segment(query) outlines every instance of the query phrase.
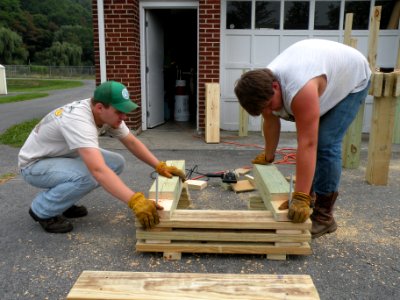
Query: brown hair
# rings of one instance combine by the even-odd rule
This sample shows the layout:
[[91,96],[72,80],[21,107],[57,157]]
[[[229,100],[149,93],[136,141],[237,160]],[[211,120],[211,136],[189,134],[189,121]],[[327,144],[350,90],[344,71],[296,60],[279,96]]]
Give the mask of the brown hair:
[[106,109],[110,107],[110,104],[101,102],[102,101],[98,101],[92,97],[91,99],[91,103],[94,107],[97,103],[101,103]]
[[234,91],[238,99],[240,104],[250,115],[255,116],[260,115],[262,111],[270,99],[274,94],[272,87],[272,82],[277,81],[271,70],[264,68],[266,69],[262,69],[252,70],[244,73],[241,77],[236,83]]

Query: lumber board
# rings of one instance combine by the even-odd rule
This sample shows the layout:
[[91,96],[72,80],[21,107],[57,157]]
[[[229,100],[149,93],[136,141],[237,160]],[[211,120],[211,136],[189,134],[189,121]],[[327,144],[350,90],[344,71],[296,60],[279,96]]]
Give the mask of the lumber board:
[[206,103],[205,128],[205,137],[206,143],[220,143],[220,85],[217,83],[205,83]]
[[371,69],[373,72],[376,68],[377,53],[379,34],[379,30],[381,17],[381,13],[382,7],[380,6],[375,6],[372,12],[369,32],[368,45],[368,51],[367,58]]
[[[309,220],[303,223],[281,222],[277,222],[274,218],[272,212],[267,210],[186,210],[175,210],[171,218],[166,220],[161,219],[157,227],[184,228],[204,228],[238,229],[238,227],[241,229],[286,229],[311,230],[311,221]],[[136,224],[140,224],[137,221]]]
[[[361,142],[362,138],[362,132],[365,104],[363,103],[360,107],[358,112],[355,118],[347,130],[342,142],[342,166],[345,168],[355,169],[359,167],[360,163]],[[354,48],[357,48],[357,39],[353,38],[349,36],[347,41],[345,37],[345,44],[347,44]],[[347,15],[350,14],[346,14],[346,27],[347,25]],[[351,21],[352,23],[353,16],[351,16]]]
[[273,243],[261,243],[239,242],[194,242],[190,241],[184,242],[172,242],[168,244],[161,243],[159,244],[147,244],[139,239],[136,244],[136,251],[145,252],[160,252],[169,251],[167,252],[194,253],[239,254],[275,254],[298,255],[308,255],[313,254],[309,243],[305,242],[300,246],[277,246]]
[[136,232],[136,238],[142,240],[165,240],[172,241],[170,240],[179,241],[219,241],[230,242],[234,241],[241,242],[280,242],[284,243],[301,242],[308,242],[311,238],[310,232],[307,230],[300,231],[298,230],[290,232],[271,230],[243,230],[239,229],[223,230],[210,229],[206,230],[202,229],[172,229],[167,231],[138,229]]
[[152,272],[130,272],[108,271],[92,271],[86,270],[81,273],[67,296],[67,300],[85,300],[92,299],[105,300],[133,300],[137,299],[148,300],[159,300],[202,299],[216,300],[233,299],[259,300],[264,299],[320,299],[317,291],[310,275],[283,275],[261,274],[223,274],[201,273],[174,273]]
[[198,190],[202,190],[207,187],[207,181],[201,180],[193,180],[189,179],[191,180],[186,180],[185,182],[187,185],[189,189]]
[[242,137],[243,136],[248,136],[248,129],[249,115],[239,103],[239,129],[238,136]]
[[374,97],[371,124],[370,136],[368,148],[368,157],[366,173],[366,179],[368,183],[375,185],[387,185],[388,179],[389,167],[392,149],[392,143],[394,128],[394,122],[396,107],[396,103],[397,99],[392,96],[387,97]]
[[252,191],[256,189],[255,188],[251,182],[249,180],[245,179],[244,180],[240,180],[235,183],[231,184],[232,188],[235,193],[246,192]]
[[289,184],[285,178],[274,165],[261,165],[255,164],[253,167],[253,172],[256,186],[263,200],[265,205],[269,211],[271,211],[276,221],[290,221],[287,216],[287,210],[279,210],[279,206],[288,199],[290,188]]
[[[169,205],[169,211],[171,215],[177,206],[182,192],[183,184],[178,176],[174,176],[171,178],[167,178],[163,176],[159,176],[158,188],[159,192],[158,199],[171,200],[173,204]],[[174,166],[185,172],[185,160],[169,160],[165,162],[169,166]],[[156,199],[156,181],[154,181],[150,189],[148,194],[148,198],[154,200]],[[166,215],[166,209],[164,213]]]

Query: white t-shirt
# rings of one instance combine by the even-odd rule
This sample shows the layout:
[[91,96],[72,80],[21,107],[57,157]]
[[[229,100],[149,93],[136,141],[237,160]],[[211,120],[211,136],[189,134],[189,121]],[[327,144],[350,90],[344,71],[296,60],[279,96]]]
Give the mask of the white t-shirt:
[[281,86],[284,109],[275,113],[284,118],[288,114],[292,115],[291,102],[298,92],[307,82],[316,77],[321,75],[325,75],[327,79],[327,86],[320,98],[320,114],[321,116],[345,98],[348,94],[360,91],[367,87],[371,74],[368,62],[361,52],[355,49],[340,43],[327,40],[311,39],[307,39],[298,42],[292,45],[285,50],[270,63],[267,67],[272,71],[279,81]]
[[99,148],[98,136],[101,131],[104,131],[119,139],[126,137],[129,133],[129,129],[123,121],[118,129],[114,129],[108,125],[104,125],[101,129],[96,126],[92,112],[90,99],[86,99],[73,102],[52,111],[41,120],[32,131],[19,152],[18,161],[19,168],[24,168],[37,161],[44,158],[63,157],[75,157],[79,155],[77,149],[85,147],[92,148]]

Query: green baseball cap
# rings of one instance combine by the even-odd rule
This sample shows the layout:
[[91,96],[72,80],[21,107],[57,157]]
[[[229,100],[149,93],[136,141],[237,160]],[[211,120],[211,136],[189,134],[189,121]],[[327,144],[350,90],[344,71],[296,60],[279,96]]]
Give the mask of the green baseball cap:
[[138,108],[138,105],[132,101],[129,97],[129,93],[126,87],[122,84],[118,82],[114,81],[106,81],[97,87],[94,92],[94,98],[96,101],[111,105],[112,106],[119,111],[124,113],[128,113]]

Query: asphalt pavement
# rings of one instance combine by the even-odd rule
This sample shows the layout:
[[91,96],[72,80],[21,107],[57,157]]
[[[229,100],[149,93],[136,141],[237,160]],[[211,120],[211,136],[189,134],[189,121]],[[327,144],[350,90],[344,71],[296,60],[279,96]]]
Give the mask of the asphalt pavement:
[[[0,299],[64,299],[83,270],[149,272],[220,273],[249,274],[310,274],[322,299],[400,299],[400,241],[399,237],[400,163],[400,145],[394,145],[389,173],[389,183],[385,186],[372,186],[365,181],[367,158],[368,137],[364,137],[359,169],[344,169],[335,214],[339,227],[336,232],[312,241],[311,246],[313,254],[308,256],[289,255],[285,261],[272,261],[261,255],[183,254],[180,261],[164,261],[161,253],[141,253],[135,251],[135,233],[134,216],[125,204],[115,199],[100,187],[79,201],[88,208],[89,214],[84,218],[73,220],[74,230],[66,234],[48,234],[29,217],[28,210],[32,199],[39,190],[25,183],[18,174],[16,163],[19,149],[0,145],[0,174],[15,173],[16,177],[0,185]],[[238,137],[236,132],[221,132],[221,144],[206,144],[203,139],[190,124],[172,123],[145,131],[138,136],[161,160],[185,159],[187,169],[197,168],[199,172],[210,172],[249,166],[251,159],[261,150],[262,138],[257,132],[245,137]],[[153,181],[150,177],[152,169],[131,155],[113,138],[105,136],[100,138],[102,147],[121,153],[128,162],[121,177],[133,190],[147,192]],[[237,194],[222,189],[218,178],[212,178],[205,190],[191,193],[194,206],[201,203],[207,208],[224,209],[237,209],[247,201],[250,193]],[[296,147],[293,134],[284,134],[278,148]],[[282,164],[277,166],[285,176],[294,170],[294,165]],[[2,105],[0,105],[1,119],[3,115]]]

